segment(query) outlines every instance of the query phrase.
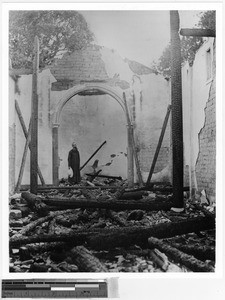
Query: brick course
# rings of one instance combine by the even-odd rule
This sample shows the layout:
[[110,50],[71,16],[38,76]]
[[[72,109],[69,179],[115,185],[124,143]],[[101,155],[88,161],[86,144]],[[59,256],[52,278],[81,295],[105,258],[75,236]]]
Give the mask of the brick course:
[[57,91],[68,89],[75,85],[85,81],[103,81],[105,82],[109,80],[109,78],[106,72],[103,60],[101,59],[100,46],[95,45],[91,45],[85,49],[76,51],[72,53],[66,53],[62,58],[57,60],[54,65],[50,66],[50,69],[57,82],[52,84],[52,90]]

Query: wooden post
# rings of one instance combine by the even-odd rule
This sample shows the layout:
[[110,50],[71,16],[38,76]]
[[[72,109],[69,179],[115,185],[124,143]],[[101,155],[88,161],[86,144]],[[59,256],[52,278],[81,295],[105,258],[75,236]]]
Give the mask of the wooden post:
[[59,164],[58,147],[58,130],[59,124],[55,124],[53,125],[52,134],[52,171],[53,185],[56,186],[58,185],[59,181]]
[[128,187],[131,188],[134,186],[134,164],[133,153],[133,149],[131,139],[132,134],[133,136],[133,126],[128,126],[127,124],[127,165],[128,183]]
[[33,67],[32,88],[32,93],[31,114],[31,127],[30,160],[30,187],[31,193],[37,194],[38,180],[37,174],[38,156],[38,83],[39,61],[39,42],[37,36],[35,37],[34,46],[34,58]]
[[170,17],[171,39],[171,90],[172,112],[172,139],[173,161],[173,191],[175,206],[175,208],[182,209],[184,205],[183,194],[183,131],[182,108],[182,91],[181,68],[181,51],[179,33],[179,16],[178,11],[170,11]]
[[162,128],[158,143],[154,156],[150,170],[148,178],[146,184],[146,186],[148,186],[151,180],[152,176],[158,156],[162,143],[163,139],[166,129],[170,113],[171,109],[171,105],[169,105],[167,109],[167,111]]
[[126,99],[125,93],[123,93],[123,98],[125,106],[126,113],[127,117],[128,127],[130,127],[129,131],[130,135],[130,141],[132,146],[134,158],[135,159],[135,163],[138,177],[139,183],[142,187],[144,185],[143,182],[142,176],[141,174],[139,162],[136,150],[134,138],[133,132],[133,128],[131,122],[129,114],[129,112]]
[[[19,118],[20,123],[25,137],[27,140],[28,134],[28,133],[23,117],[18,103],[16,99],[15,101],[15,106],[17,114]],[[38,165],[38,174],[41,182],[43,186],[45,186],[45,182],[43,176],[39,167]],[[29,145],[29,150],[31,146],[30,147],[30,142]]]

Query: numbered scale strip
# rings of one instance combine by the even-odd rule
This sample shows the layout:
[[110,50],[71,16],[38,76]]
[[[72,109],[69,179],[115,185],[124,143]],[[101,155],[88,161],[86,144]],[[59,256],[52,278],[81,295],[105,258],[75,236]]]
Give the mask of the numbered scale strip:
[[73,280],[67,279],[30,279],[18,279],[14,280],[2,280],[2,298],[108,298],[107,285],[107,280],[101,279],[100,280],[88,279]]

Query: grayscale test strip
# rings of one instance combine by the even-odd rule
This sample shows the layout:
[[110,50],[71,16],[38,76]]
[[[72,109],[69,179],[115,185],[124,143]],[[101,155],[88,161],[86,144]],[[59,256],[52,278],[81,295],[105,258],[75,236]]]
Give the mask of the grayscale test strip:
[[108,298],[107,280],[103,279],[75,279],[77,280],[69,279],[11,279],[13,280],[8,279],[6,280],[2,280],[2,298]]

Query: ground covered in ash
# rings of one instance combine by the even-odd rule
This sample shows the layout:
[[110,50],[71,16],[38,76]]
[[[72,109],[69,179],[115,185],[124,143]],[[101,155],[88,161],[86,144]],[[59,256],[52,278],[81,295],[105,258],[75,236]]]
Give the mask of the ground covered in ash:
[[[180,251],[182,258],[184,253],[184,260],[177,261],[173,256],[155,247],[148,247],[133,243],[122,247],[117,246],[103,249],[92,248],[86,241],[75,246],[65,241],[49,240],[32,243],[21,242],[10,247],[10,263],[9,268],[10,272],[147,272],[195,272],[196,268],[186,262],[186,258],[203,265],[211,271],[215,266],[215,229],[211,229],[183,234],[161,239],[160,241]],[[9,232],[10,240],[16,237],[49,236],[58,236],[72,232],[84,232],[94,230],[109,230],[147,227],[167,223],[177,222],[199,217],[210,215],[215,217],[215,204],[209,203],[204,195],[190,199],[189,195],[184,192],[185,202],[185,211],[181,213],[176,213],[169,210],[150,211],[141,209],[117,211],[107,209],[85,208],[68,209],[60,210],[54,217],[48,218],[56,209],[41,215],[29,205],[20,192],[10,197],[9,207],[10,211]],[[104,199],[113,201],[116,189],[100,189],[105,185],[117,185],[120,189],[127,184],[120,180],[94,180],[91,184],[84,179],[75,189],[62,189],[68,186],[66,181],[61,182],[61,189],[51,189],[47,192],[38,195],[41,200],[47,197],[64,197],[71,199]],[[166,200],[172,197],[171,192],[159,192],[156,185],[154,191],[144,191],[141,195],[141,199],[154,200],[159,196]],[[93,190],[84,190],[85,186],[96,186]],[[37,224],[33,227],[28,228],[32,224]]]

